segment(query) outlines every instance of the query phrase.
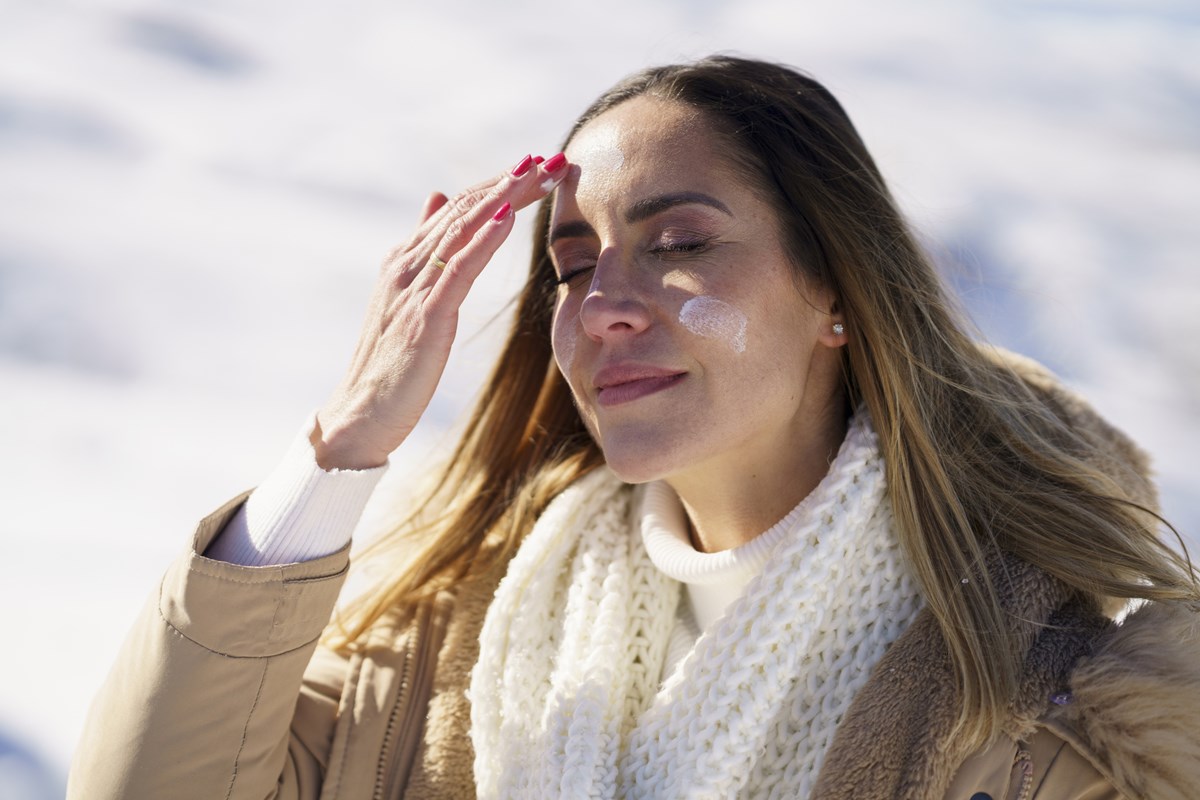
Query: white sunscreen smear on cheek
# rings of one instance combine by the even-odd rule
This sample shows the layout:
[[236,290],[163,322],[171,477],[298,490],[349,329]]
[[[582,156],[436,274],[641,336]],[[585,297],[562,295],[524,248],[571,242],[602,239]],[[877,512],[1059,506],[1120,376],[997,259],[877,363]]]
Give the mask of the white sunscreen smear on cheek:
[[681,308],[679,320],[682,325],[695,335],[707,338],[717,338],[726,341],[738,353],[745,352],[746,345],[747,317],[735,307],[718,299],[706,296],[700,296],[688,300]]

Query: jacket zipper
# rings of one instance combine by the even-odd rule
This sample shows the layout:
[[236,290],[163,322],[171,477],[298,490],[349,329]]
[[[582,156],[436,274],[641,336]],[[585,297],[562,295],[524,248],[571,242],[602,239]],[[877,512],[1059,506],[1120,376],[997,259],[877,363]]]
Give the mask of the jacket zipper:
[[[377,778],[373,796],[374,800],[384,800],[390,790],[393,797],[400,798],[409,775],[400,773],[404,754],[415,753],[417,742],[413,740],[420,736],[424,725],[424,716],[411,713],[413,691],[426,680],[428,655],[428,629],[431,611],[427,602],[418,609],[417,618],[409,628],[411,638],[407,646],[396,699],[389,717],[377,770]],[[409,758],[409,770],[413,763]]]
[[1033,764],[1031,752],[1023,747],[1019,746],[1014,765],[1013,774],[1017,781],[1017,792],[1014,796],[1016,800],[1030,800],[1033,786]]

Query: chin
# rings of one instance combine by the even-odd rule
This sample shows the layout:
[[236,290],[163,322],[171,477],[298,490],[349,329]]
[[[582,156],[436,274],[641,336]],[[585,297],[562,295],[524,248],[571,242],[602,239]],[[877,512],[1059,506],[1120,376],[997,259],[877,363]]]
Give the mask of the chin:
[[662,449],[642,447],[631,448],[609,446],[601,447],[607,466],[621,481],[631,484],[643,484],[666,477],[671,471],[670,466],[664,462]]
[[610,469],[616,476],[621,481],[628,484],[645,484],[663,477],[656,472],[646,470],[637,465],[630,469],[623,469],[611,462],[607,462]]
[[680,468],[681,457],[686,459],[687,439],[668,427],[664,421],[605,426],[601,429],[596,420],[584,416],[585,426],[602,453],[607,466],[621,481],[631,484],[642,484],[665,478]]

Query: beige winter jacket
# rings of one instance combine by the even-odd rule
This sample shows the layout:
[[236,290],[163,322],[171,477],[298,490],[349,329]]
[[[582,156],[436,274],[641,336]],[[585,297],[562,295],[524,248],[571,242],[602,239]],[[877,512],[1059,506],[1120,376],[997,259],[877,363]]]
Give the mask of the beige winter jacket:
[[[250,568],[212,561],[200,555],[236,509],[241,497],[202,521],[188,552],[171,567],[131,633],[93,707],[72,768],[67,797],[82,800],[184,798],[344,800],[395,798],[468,798],[474,796],[467,687],[485,611],[506,565],[498,562],[481,581],[443,593],[414,612],[376,625],[362,650],[348,659],[316,646],[349,565],[346,551],[312,561],[279,567]],[[1028,647],[1024,680],[1002,740],[977,753],[963,753],[950,733],[954,692],[948,657],[932,617],[925,612],[885,655],[856,699],[829,750],[815,797],[824,800],[1103,800],[1107,798],[1178,800],[1200,798],[1200,616],[1187,609],[1148,604],[1117,626],[1048,577],[1012,559],[1003,564],[1012,579],[1002,597]],[[1127,478],[1147,502],[1153,502],[1142,455],[1084,406],[1028,364],[1029,376],[1084,430],[1102,442],[1114,474]]]

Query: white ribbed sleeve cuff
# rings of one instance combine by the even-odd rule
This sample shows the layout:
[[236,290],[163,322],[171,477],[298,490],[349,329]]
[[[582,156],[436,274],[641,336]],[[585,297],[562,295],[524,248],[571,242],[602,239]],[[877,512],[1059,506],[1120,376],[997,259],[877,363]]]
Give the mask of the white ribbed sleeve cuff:
[[314,413],[293,442],[283,459],[262,484],[258,486],[204,554],[207,558],[247,566],[272,566],[312,560],[338,551],[347,544],[374,489],[387,470],[387,465],[365,470],[323,470],[318,466],[310,438],[316,418]]

